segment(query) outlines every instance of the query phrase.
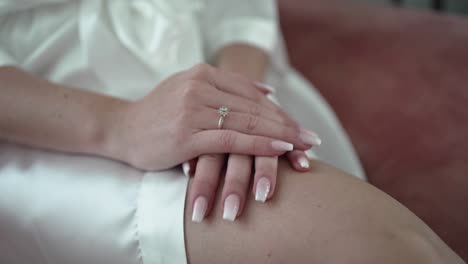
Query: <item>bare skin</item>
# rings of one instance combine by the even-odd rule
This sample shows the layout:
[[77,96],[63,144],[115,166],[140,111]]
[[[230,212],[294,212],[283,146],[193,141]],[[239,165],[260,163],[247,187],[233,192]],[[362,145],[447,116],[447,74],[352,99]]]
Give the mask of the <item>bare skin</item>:
[[[197,161],[188,162],[189,170],[194,176],[194,180],[189,192],[189,206],[195,208],[197,201],[201,196],[208,200],[208,207],[206,213],[209,214],[218,184],[221,169],[227,159],[227,173],[224,184],[223,189],[222,199],[226,204],[227,219],[233,220],[242,214],[244,204],[249,191],[248,187],[252,172],[254,172],[251,192],[255,193],[260,179],[268,179],[271,185],[270,191],[265,199],[269,199],[274,196],[277,175],[278,157],[242,155],[232,154],[227,155],[221,154],[208,154],[199,156]],[[219,51],[216,61],[217,67],[224,70],[242,75],[251,80],[263,81],[266,68],[269,62],[269,56],[262,50],[250,45],[236,43],[225,47]],[[309,167],[307,163],[308,160],[304,152],[297,149],[287,153],[287,155],[292,167],[298,171],[307,171]],[[234,196],[238,209],[235,214],[233,210],[236,206],[228,202],[228,196]],[[276,87],[278,90],[282,87]],[[232,214],[228,214],[231,210]]]
[[[311,146],[301,139],[299,128],[292,126],[295,122],[280,109],[266,98],[264,92],[250,80],[240,75],[222,71],[206,64],[201,64],[192,67],[188,70],[173,74],[160,83],[146,96],[134,102],[83,90],[64,86],[46,81],[18,68],[5,66],[0,68],[0,140],[51,150],[100,156],[121,161],[142,170],[160,170],[167,169],[206,153],[231,153],[252,155],[275,156],[285,153],[294,147],[304,150]],[[229,119],[224,124],[224,130],[217,129],[216,121],[219,117],[217,110],[219,106],[218,100],[230,106],[232,111]],[[255,130],[264,130],[263,135]],[[228,87],[229,92],[220,89]],[[215,84],[215,79],[223,83]],[[159,148],[154,148],[152,144],[157,144]],[[271,135],[274,130],[277,134]]]
[[[402,206],[381,192],[326,165],[314,162],[310,174],[301,174],[292,170],[285,161],[281,161],[278,170],[278,181],[274,196],[266,205],[254,202],[250,194],[242,216],[234,223],[221,221],[222,209],[219,194],[214,205],[214,211],[202,224],[196,225],[190,221],[191,208],[187,207],[186,216],[187,251],[190,263],[311,263],[402,263],[463,263],[424,223]],[[71,152],[99,154],[101,133],[96,133],[102,125],[116,122],[100,122],[107,119],[109,109],[128,103],[91,93],[66,88],[43,81],[13,68],[0,68],[0,78],[3,82],[0,109],[0,138],[35,147]],[[261,155],[240,150],[238,154]],[[140,125],[134,132],[146,131]],[[202,154],[215,152],[201,149]],[[218,153],[230,152],[222,149]],[[149,125],[154,122],[142,122]]]
[[430,228],[406,208],[390,197],[372,186],[323,163],[312,161],[310,173],[295,172],[285,160],[281,159],[279,164],[277,189],[274,197],[266,204],[256,203],[250,194],[243,215],[233,223],[222,220],[222,206],[219,192],[211,214],[200,224],[192,223],[191,218],[191,208],[187,206],[185,223],[186,243],[188,259],[190,264],[205,263],[392,263],[464,263]]

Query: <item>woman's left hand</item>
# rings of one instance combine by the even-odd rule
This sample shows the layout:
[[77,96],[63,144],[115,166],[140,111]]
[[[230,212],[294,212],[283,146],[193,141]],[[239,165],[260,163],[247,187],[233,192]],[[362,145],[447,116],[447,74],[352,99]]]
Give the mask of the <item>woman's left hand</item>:
[[[252,156],[232,154],[228,156],[224,184],[221,197],[223,201],[223,219],[233,221],[242,214],[251,181],[252,171],[253,166],[254,172],[252,191],[257,201],[261,202],[265,202],[273,196],[276,184],[278,163],[278,157],[272,157]],[[192,220],[196,222],[200,222],[211,212],[214,202],[215,194],[219,186],[219,182],[225,162],[226,155],[218,154],[213,155],[203,155],[199,157],[197,161],[193,160],[183,164],[184,172],[189,175],[195,175],[189,193],[189,200],[192,206]],[[294,150],[286,155],[294,169],[304,172],[309,170],[309,160],[303,151]]]

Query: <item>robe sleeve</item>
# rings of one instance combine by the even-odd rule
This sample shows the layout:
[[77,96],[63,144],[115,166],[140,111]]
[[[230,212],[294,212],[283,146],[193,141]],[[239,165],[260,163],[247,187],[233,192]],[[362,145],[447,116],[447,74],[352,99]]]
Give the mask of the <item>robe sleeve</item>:
[[235,1],[229,0],[204,0],[205,4],[200,12],[201,30],[204,42],[204,49],[207,59],[211,60],[221,48],[230,44],[237,43],[242,43],[251,45],[261,49],[268,53],[272,52],[276,44],[278,37],[278,29],[277,8],[275,0],[239,0]]

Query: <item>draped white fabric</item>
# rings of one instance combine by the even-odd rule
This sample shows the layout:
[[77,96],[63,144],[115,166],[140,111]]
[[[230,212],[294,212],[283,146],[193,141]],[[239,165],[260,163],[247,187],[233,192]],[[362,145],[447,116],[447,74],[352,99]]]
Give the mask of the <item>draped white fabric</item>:
[[[318,158],[360,177],[364,175],[350,142],[333,113],[317,91],[288,66],[287,59],[277,28],[277,16],[274,2],[270,0],[166,0],[85,0],[81,1],[61,0],[0,0],[0,65],[14,65],[48,80],[101,93],[133,100],[146,95],[165,77],[200,62],[208,61],[225,45],[237,42],[247,43],[258,47],[272,55],[272,63],[267,76],[268,83],[277,88],[276,95],[281,105],[305,126],[319,132],[325,143],[315,151]],[[1,142],[0,150],[0,263],[48,263],[186,263],[183,228],[184,204],[187,182],[180,168],[157,172],[143,172],[114,161],[88,156],[73,155],[37,150]]]

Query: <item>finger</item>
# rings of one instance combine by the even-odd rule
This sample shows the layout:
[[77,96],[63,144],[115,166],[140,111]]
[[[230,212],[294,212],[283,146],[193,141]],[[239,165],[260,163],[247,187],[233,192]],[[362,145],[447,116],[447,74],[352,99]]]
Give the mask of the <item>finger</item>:
[[[306,150],[319,143],[317,136],[313,132],[276,122],[254,115],[236,112],[229,112],[229,114],[225,117],[221,129],[234,130],[245,134],[263,136],[273,138],[292,143],[296,149]],[[194,127],[206,130],[218,129],[218,123],[221,117],[217,110],[213,109],[200,110],[200,113],[193,117],[191,121]]]
[[186,177],[190,177],[191,176],[190,173],[190,163],[188,162],[184,162],[182,165],[182,167],[184,174]]
[[256,82],[255,81],[254,86],[266,95],[269,94],[273,94],[275,93],[275,89],[267,84],[266,83]]
[[237,155],[233,154],[229,156],[228,161],[225,179],[222,196],[223,202],[223,220],[233,221],[242,213],[246,198],[247,191],[251,180],[252,156],[244,155]]
[[197,167],[190,190],[190,200],[192,207],[192,221],[200,223],[208,215],[211,210],[217,187],[218,187],[219,179],[224,161],[224,155],[220,154],[215,154],[213,155],[201,155],[198,160]]
[[261,202],[265,202],[273,196],[276,184],[278,164],[278,157],[271,157],[255,156],[255,172],[254,181],[253,192],[255,196],[255,200]]
[[285,111],[281,108],[277,99],[273,94],[268,94],[268,95],[261,99],[261,100],[260,104],[271,108],[276,107],[277,113],[284,118],[288,120],[292,120],[294,128],[295,127],[300,127],[299,123],[294,119]]
[[195,158],[183,163],[182,166],[183,171],[185,176],[188,177],[192,177],[194,175],[197,162],[197,159]]
[[193,157],[199,156],[205,153],[221,153],[250,155],[273,156],[283,155],[285,152],[293,150],[294,146],[290,143],[272,138],[243,134],[239,132],[230,130],[203,130],[192,135],[187,143],[189,147],[188,152],[188,156]]
[[193,80],[201,80],[207,82],[214,87],[225,92],[241,96],[245,98],[248,98],[256,102],[258,102],[264,95],[260,90],[256,88],[254,82],[249,80],[242,75],[218,69],[214,67],[207,64],[198,64],[186,71],[184,73],[185,78]]
[[278,107],[273,108],[267,107],[263,105],[246,99],[239,96],[230,94],[214,89],[212,93],[208,94],[206,93],[202,95],[203,100],[205,105],[213,109],[217,109],[221,106],[220,102],[234,112],[238,112],[247,113],[265,118],[274,121],[292,126],[297,126],[297,122],[294,120]]
[[211,81],[214,86],[218,89],[228,93],[248,98],[258,103],[264,95],[257,87],[254,82],[243,76],[243,75],[227,71],[220,69],[215,69],[214,73],[211,77]]
[[194,158],[189,161],[189,169],[190,167],[189,174],[190,176],[194,176],[195,175],[198,159],[199,158]]
[[[252,101],[272,110],[274,110],[282,115],[286,119],[294,120],[284,111],[280,107],[269,100],[258,88],[258,83],[249,80],[242,75],[221,70],[206,64],[199,64],[186,71],[177,75],[181,78],[202,81],[199,83],[204,83],[226,93],[239,96]],[[218,100],[215,104],[214,108],[217,108],[221,106]]]
[[296,150],[290,152],[288,152],[287,155],[289,161],[292,167],[296,170],[302,172],[306,172],[308,171],[310,167],[310,163],[308,158],[304,151]]

